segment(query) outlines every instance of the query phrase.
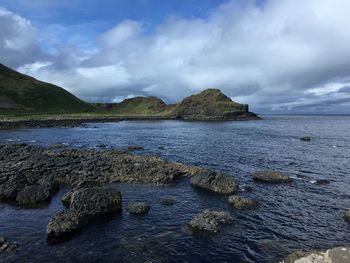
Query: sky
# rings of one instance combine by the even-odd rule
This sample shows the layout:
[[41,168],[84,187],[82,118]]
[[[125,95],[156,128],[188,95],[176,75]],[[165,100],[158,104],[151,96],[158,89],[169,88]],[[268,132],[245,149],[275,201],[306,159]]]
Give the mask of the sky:
[[65,88],[80,98],[92,102],[116,102],[135,96],[157,96],[169,103],[177,102],[187,96],[209,88],[219,88],[235,101],[249,104],[252,110],[259,113],[350,113],[350,1],[345,0],[163,0],[10,0],[0,0],[0,62],[21,72]]

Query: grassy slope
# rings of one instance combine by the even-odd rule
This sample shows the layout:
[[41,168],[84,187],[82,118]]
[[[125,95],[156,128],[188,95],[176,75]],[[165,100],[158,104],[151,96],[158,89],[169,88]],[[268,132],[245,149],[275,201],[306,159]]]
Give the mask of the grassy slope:
[[19,113],[23,112],[28,113],[69,113],[90,111],[94,108],[89,104],[79,99],[67,91],[57,86],[48,83],[42,82],[30,77],[17,72],[8,68],[1,64],[0,65],[0,111],[3,113]]

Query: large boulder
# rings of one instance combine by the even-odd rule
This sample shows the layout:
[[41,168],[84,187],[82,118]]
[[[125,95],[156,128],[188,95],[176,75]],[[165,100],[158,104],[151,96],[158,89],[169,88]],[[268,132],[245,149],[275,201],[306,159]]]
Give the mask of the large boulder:
[[287,183],[291,181],[290,177],[280,172],[272,171],[261,171],[253,174],[253,180],[264,183]]
[[96,187],[92,188],[85,188],[77,190],[72,193],[71,198],[70,209],[78,213],[84,217],[91,218],[102,215],[109,214],[117,213],[121,211],[122,207],[122,197],[119,191],[113,189],[105,188]]
[[150,206],[147,204],[143,202],[130,202],[128,205],[127,209],[130,214],[135,214],[139,215],[144,214],[148,214],[149,210],[150,210]]
[[231,216],[229,212],[221,211],[216,211],[204,210],[204,211],[194,216],[188,225],[192,230],[205,233],[214,234],[218,232],[219,230],[220,224],[232,224],[234,221],[233,217]]
[[26,186],[23,190],[18,193],[16,200],[18,204],[28,206],[36,205],[44,203],[50,200],[50,192],[48,188],[44,186],[40,185],[29,185],[31,186]]
[[245,209],[254,208],[259,204],[255,201],[250,199],[244,198],[242,198],[236,195],[231,195],[228,200],[230,205],[235,208],[240,209]]
[[202,189],[221,194],[232,194],[236,192],[237,190],[237,186],[233,178],[229,176],[213,171],[207,170],[202,170],[191,178],[191,185]]
[[47,241],[50,243],[55,243],[61,241],[62,239],[69,238],[81,229],[87,222],[83,217],[76,212],[71,210],[65,210],[59,212],[55,214],[48,224],[46,229],[47,237]]

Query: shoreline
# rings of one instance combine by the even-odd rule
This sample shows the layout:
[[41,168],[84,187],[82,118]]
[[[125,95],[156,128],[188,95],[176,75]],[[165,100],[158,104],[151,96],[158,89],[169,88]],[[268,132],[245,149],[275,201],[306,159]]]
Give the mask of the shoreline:
[[81,127],[88,123],[102,123],[126,121],[157,121],[166,120],[189,121],[207,121],[211,122],[220,121],[243,121],[258,120],[262,120],[262,118],[258,116],[253,116],[246,115],[242,116],[238,116],[234,118],[205,117],[201,118],[178,118],[150,116],[122,116],[100,117],[76,117],[58,118],[36,119],[29,120],[17,119],[8,119],[0,121],[0,130],[20,128],[51,128],[55,127],[64,128],[77,127]]

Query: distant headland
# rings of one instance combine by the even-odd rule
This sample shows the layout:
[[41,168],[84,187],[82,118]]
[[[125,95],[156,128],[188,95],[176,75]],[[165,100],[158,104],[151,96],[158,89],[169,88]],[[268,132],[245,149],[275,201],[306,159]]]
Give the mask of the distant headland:
[[233,101],[218,89],[207,89],[198,94],[187,97],[180,102],[175,104],[167,104],[159,98],[151,96],[149,97],[136,97],[125,100],[119,103],[88,103],[78,98],[64,89],[55,85],[37,80],[31,77],[18,72],[0,64],[0,117],[2,120],[0,127],[4,128],[18,125],[27,126],[69,126],[89,121],[115,121],[119,120],[160,119],[199,120],[256,120],[261,118],[254,113],[250,112],[247,104],[240,104]]

